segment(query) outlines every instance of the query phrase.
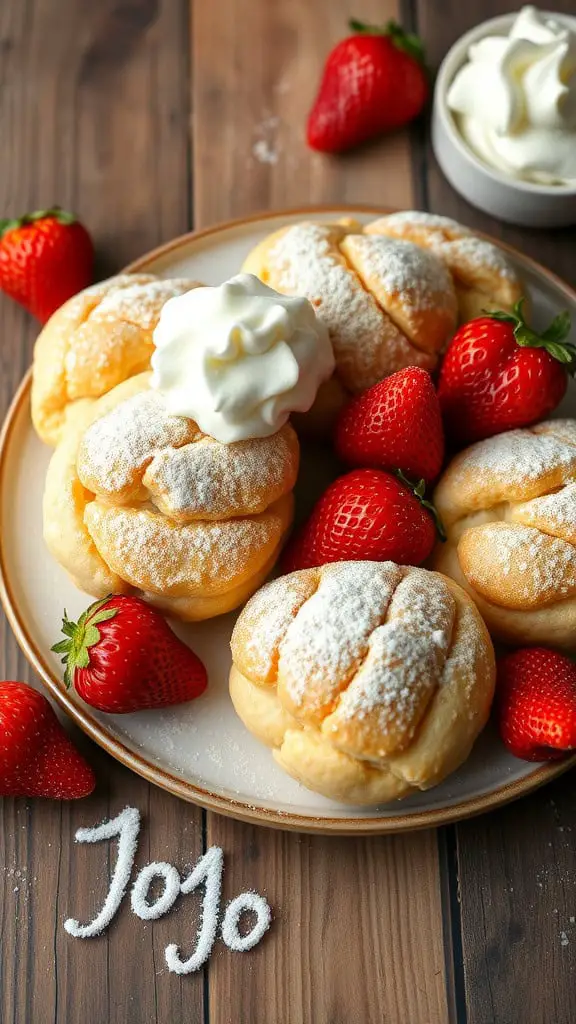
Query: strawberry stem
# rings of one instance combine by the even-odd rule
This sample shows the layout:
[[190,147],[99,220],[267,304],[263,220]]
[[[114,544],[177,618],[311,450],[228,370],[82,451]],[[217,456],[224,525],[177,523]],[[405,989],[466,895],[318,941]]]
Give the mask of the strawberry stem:
[[440,516],[437,510],[433,504],[425,498],[426,484],[424,479],[420,479],[416,484],[412,481],[398,468],[394,473],[398,478],[411,492],[425,509],[429,512],[433,519],[439,539],[444,543],[447,539],[445,530]]
[[514,336],[518,345],[522,347],[543,348],[555,359],[566,366],[567,372],[573,375],[576,371],[576,345],[566,340],[570,332],[571,326],[571,317],[568,310],[563,311],[555,317],[547,328],[539,334],[526,324],[523,312],[524,299],[522,298],[515,304],[511,313],[503,311],[483,311],[489,317],[496,320],[512,324]]
[[32,224],[37,221],[49,218],[53,218],[62,224],[73,224],[77,219],[74,214],[56,205],[46,209],[36,210],[17,218],[12,218],[0,219],[0,238],[10,231],[14,230],[26,225]]
[[105,598],[92,604],[82,614],[77,622],[70,620],[65,609],[61,628],[65,638],[51,647],[52,652],[63,655],[61,662],[65,665],[64,680],[65,685],[68,690],[73,682],[76,668],[89,668],[90,660],[89,649],[100,641],[100,634],[97,625],[114,617],[118,613],[116,608],[105,607],[110,599],[110,595]]
[[395,21],[391,19],[383,26],[371,25],[351,17],[348,22],[349,29],[356,34],[367,35],[377,35],[389,37],[396,47],[407,53],[420,64],[425,65],[425,50],[421,40],[416,34],[408,33]]

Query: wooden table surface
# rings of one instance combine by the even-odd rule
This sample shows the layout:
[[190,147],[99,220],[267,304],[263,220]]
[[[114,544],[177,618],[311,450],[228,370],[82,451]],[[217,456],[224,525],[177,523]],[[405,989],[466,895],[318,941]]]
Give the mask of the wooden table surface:
[[[301,836],[242,825],[178,801],[131,774],[77,735],[98,773],[99,785],[92,798],[71,804],[0,800],[1,921],[0,1018],[3,1024],[200,1024],[461,1024],[573,1024],[576,1019],[576,897],[574,893],[576,810],[573,772],[534,795],[493,814],[452,827],[391,838],[341,839]],[[304,119],[327,47],[343,35],[348,14],[379,21],[393,15],[423,35],[434,66],[457,36],[477,22],[517,5],[489,0],[357,0],[353,13],[345,0],[3,0],[0,4],[0,213],[4,216],[57,201],[78,211],[96,236],[100,277],[185,230],[264,208],[341,201],[418,207],[450,215],[506,239],[574,283],[574,232],[530,232],[498,224],[471,208],[450,189],[435,164],[423,125],[338,160],[311,153],[303,143]],[[276,914],[270,935],[249,955],[231,954],[219,943],[205,972],[181,979],[165,970],[163,950],[169,940],[193,949],[198,907],[191,899],[158,923],[142,924],[124,906],[106,936],[84,942],[67,937],[61,922],[70,914],[89,921],[106,894],[110,851],[73,844],[75,829],[117,814],[128,803],[139,807],[145,816],[139,860],[168,859],[183,869],[214,843],[226,852],[225,896],[253,887],[267,894]],[[0,411],[2,415],[29,361],[37,326],[16,305],[0,298]],[[0,676],[11,679],[32,678],[4,619],[0,620]],[[555,8],[573,11],[573,0],[555,0]]]

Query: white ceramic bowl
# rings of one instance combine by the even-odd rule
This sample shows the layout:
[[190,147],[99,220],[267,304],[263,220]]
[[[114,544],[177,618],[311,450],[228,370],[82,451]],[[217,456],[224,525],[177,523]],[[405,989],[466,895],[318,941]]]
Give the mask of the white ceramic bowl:
[[[515,13],[491,19],[482,23],[464,35],[452,46],[441,65],[437,77],[434,96],[432,124],[432,142],[435,155],[441,168],[451,185],[471,204],[502,220],[530,227],[560,227],[576,223],[576,188],[569,186],[546,186],[514,180],[484,164],[471,150],[460,135],[446,101],[448,89],[460,67],[466,62],[469,46],[487,35],[506,35],[516,17]],[[576,17],[551,13],[557,20],[565,22],[576,32]]]

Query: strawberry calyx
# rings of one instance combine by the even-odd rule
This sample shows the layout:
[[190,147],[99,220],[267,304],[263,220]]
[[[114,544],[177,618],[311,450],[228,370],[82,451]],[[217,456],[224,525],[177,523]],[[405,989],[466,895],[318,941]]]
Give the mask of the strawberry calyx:
[[116,616],[118,609],[106,607],[112,594],[92,604],[82,614],[77,622],[70,620],[65,609],[62,624],[62,628],[65,638],[51,647],[51,651],[64,656],[60,659],[65,666],[64,679],[65,686],[68,690],[73,683],[75,670],[88,668],[90,663],[89,649],[100,641],[101,636],[97,626],[101,623],[109,620]]
[[433,503],[426,499],[425,495],[426,489],[426,483],[424,479],[420,479],[417,483],[412,482],[399,468],[395,472],[396,477],[407,487],[420,503],[430,514],[434,522],[438,536],[441,542],[445,542],[447,538],[441,517]]
[[555,359],[566,366],[567,371],[573,375],[576,370],[576,345],[565,340],[568,336],[571,328],[571,317],[568,310],[559,313],[552,321],[546,330],[538,333],[528,326],[523,314],[523,307],[524,299],[522,298],[514,306],[512,312],[498,311],[482,311],[490,318],[513,325],[513,331],[517,344],[522,347],[543,348]]
[[348,22],[349,29],[356,34],[365,35],[377,35],[389,37],[395,46],[409,55],[421,65],[425,66],[425,51],[421,39],[415,34],[406,32],[395,20],[391,19],[384,25],[380,26],[371,25],[351,17]]
[[53,218],[62,224],[73,224],[78,219],[71,212],[64,210],[58,206],[53,206],[51,208],[33,211],[18,218],[10,218],[0,219],[0,238],[9,232],[44,219]]

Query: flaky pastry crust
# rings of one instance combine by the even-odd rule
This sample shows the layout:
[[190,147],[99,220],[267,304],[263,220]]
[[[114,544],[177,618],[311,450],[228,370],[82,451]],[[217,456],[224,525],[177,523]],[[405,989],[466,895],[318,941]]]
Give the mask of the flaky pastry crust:
[[474,604],[458,585],[437,573],[391,563],[343,562],[297,572],[269,583],[252,598],[237,620],[231,642],[233,659],[229,688],[236,711],[248,729],[271,748],[278,764],[308,788],[336,800],[357,804],[380,804],[435,786],[466,759],[476,738],[486,723],[494,691],[494,654],[487,630]]

